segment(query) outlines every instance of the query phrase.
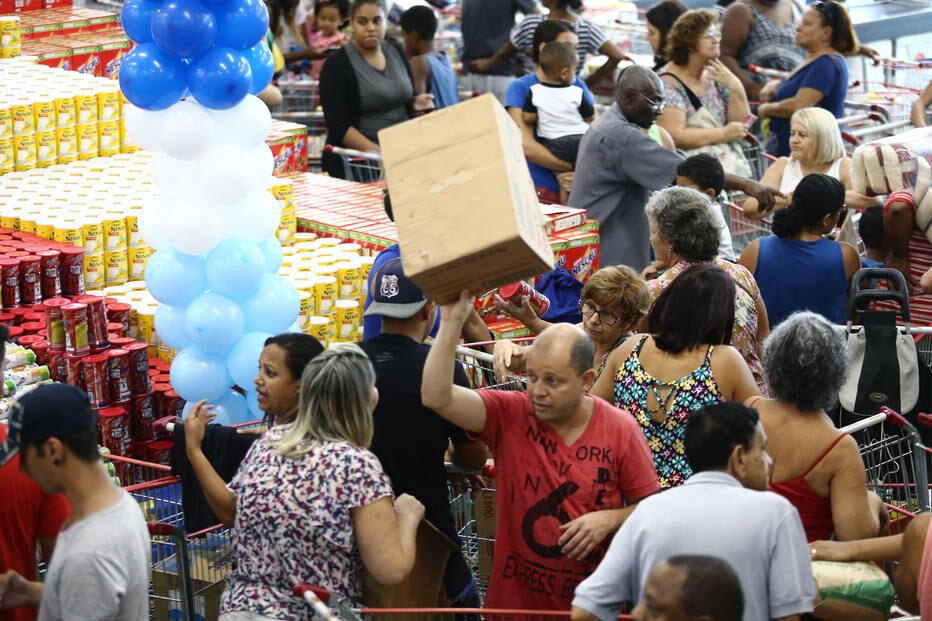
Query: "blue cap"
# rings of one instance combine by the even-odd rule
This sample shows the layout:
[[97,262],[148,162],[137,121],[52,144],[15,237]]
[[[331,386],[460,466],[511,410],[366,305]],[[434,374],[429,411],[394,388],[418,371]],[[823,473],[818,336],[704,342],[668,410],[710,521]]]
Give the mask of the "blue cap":
[[56,383],[40,386],[21,397],[11,408],[8,436],[0,447],[0,466],[6,464],[19,452],[23,445],[44,443],[49,438],[81,433],[96,429],[97,417],[91,409],[87,393],[69,384]]
[[372,301],[363,316],[368,317],[376,315],[401,319],[406,319],[415,315],[426,305],[428,301],[421,289],[404,275],[401,258],[388,260],[374,273],[369,294]]

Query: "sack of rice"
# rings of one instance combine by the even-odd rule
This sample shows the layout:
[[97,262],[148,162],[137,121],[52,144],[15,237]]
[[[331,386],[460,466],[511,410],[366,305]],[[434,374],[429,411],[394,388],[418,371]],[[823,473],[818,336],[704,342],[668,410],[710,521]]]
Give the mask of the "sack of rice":
[[811,563],[817,586],[817,599],[813,614],[816,618],[828,621],[887,621],[894,598],[894,589],[887,575],[874,564],[862,562],[846,563],[821,561]]

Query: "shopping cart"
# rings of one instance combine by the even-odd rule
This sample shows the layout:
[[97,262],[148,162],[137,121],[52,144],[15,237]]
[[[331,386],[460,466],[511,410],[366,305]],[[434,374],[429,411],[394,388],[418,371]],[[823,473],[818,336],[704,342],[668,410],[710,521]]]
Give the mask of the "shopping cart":
[[331,145],[325,145],[324,152],[339,156],[343,162],[344,178],[350,180],[362,183],[371,183],[383,180],[382,156],[378,153],[338,147]]
[[748,133],[744,137],[740,144],[744,155],[751,169],[751,178],[755,180],[760,180],[770,164],[775,158],[766,153],[759,139],[753,133]]
[[750,218],[745,215],[740,205],[734,202],[728,201],[723,208],[723,214],[732,237],[733,247],[736,255],[740,256],[744,249],[754,240],[771,234],[772,220],[769,216],[759,220]]
[[282,93],[283,102],[272,114],[273,118],[305,125],[308,130],[308,165],[311,170],[320,170],[321,164],[321,158],[326,139],[326,126],[323,112],[320,108],[319,91],[319,82],[309,79],[299,80],[279,80],[278,86]]
[[[902,416],[889,408],[883,407],[879,413],[841,428],[843,432],[852,435],[858,442],[867,475],[868,488],[877,493],[889,508],[893,525],[918,513],[930,510],[929,461],[932,450],[923,445],[919,431]],[[932,416],[920,413],[919,422],[926,425],[932,425]]]

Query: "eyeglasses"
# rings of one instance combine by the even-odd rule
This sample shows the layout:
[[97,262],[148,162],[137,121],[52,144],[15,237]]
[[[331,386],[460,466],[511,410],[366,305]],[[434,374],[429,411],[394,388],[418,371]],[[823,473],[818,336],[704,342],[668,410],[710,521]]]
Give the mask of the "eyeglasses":
[[601,324],[607,327],[610,327],[622,320],[612,313],[604,310],[598,310],[587,300],[580,300],[580,311],[583,316],[588,319],[594,315],[598,315],[598,319]]
[[637,90],[631,90],[639,96],[644,100],[651,106],[651,110],[657,114],[661,114],[665,106],[666,102],[665,98],[661,97],[658,99],[652,99],[648,97],[643,93]]
[[710,40],[721,41],[722,37],[721,31],[714,29],[709,29],[704,35],[704,39]]

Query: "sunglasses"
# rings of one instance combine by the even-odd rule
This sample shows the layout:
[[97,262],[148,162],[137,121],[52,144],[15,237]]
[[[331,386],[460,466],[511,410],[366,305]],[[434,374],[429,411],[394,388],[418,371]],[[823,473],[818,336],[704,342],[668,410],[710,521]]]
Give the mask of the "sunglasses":
[[831,1],[827,2],[819,1],[812,4],[812,8],[814,9],[823,15],[829,23],[834,23],[834,22],[838,15],[839,9],[839,5],[835,2]]

